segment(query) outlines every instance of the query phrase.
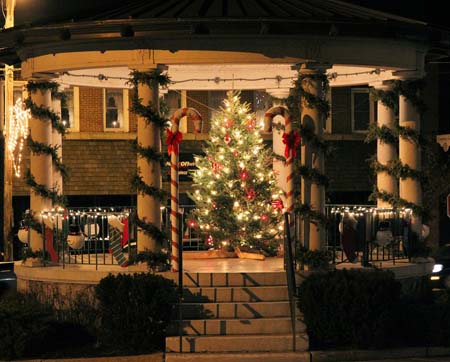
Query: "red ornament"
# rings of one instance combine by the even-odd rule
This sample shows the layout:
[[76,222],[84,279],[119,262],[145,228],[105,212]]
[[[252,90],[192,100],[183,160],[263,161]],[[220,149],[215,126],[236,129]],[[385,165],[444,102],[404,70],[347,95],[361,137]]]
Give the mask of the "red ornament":
[[255,128],[255,121],[254,119],[250,119],[247,123],[247,129],[251,131],[252,130]]
[[240,178],[243,180],[247,180],[249,175],[246,169],[243,169],[240,174]]
[[230,143],[231,139],[230,135],[227,133],[224,138],[225,143],[228,144]]
[[239,153],[236,149],[234,152],[233,150],[233,155],[236,157],[238,157]]
[[212,203],[212,207],[213,209],[217,209],[217,204],[216,203]]
[[272,206],[274,210],[282,210],[284,206],[282,200],[280,199],[274,199],[276,200],[272,200]]
[[234,124],[233,120],[227,119],[226,119],[224,123],[224,127],[227,128],[229,128],[233,126]]
[[270,218],[266,215],[262,215],[261,218],[262,221],[268,221],[269,219]]
[[246,198],[249,200],[251,200],[255,198],[256,197],[256,193],[254,189],[248,189],[246,192]]
[[213,172],[216,173],[222,168],[222,165],[216,162],[213,162],[212,165]]

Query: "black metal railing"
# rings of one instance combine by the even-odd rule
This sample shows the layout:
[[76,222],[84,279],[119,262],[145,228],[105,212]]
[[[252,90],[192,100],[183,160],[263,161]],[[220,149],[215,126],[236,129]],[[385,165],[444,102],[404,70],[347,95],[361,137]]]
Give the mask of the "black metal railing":
[[293,252],[291,233],[290,215],[286,212],[284,215],[284,266],[286,273],[288,292],[289,299],[291,320],[292,338],[292,346],[294,353],[296,350],[296,320],[297,288],[295,276],[295,264]]
[[326,205],[326,212],[328,223],[326,230],[326,245],[331,254],[334,263],[351,262],[360,262],[364,266],[374,263],[388,261],[407,260],[410,253],[408,252],[411,248],[410,225],[411,211],[402,209],[380,209],[370,205]]

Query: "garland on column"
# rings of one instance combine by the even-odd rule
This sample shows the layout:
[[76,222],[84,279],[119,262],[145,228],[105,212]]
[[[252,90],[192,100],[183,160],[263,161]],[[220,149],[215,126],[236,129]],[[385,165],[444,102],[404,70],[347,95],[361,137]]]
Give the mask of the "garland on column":
[[[152,87],[157,85],[164,87],[170,83],[170,78],[158,68],[150,72],[140,72],[135,70],[130,73],[130,78],[129,83],[133,86],[132,103],[130,110],[137,115],[145,119],[147,124],[155,124],[161,128],[161,137],[167,125],[168,120],[161,116],[153,104],[144,105],[138,94],[138,85],[140,84]],[[161,189],[148,185],[144,181],[138,168],[131,180],[131,185],[133,189],[142,194],[154,197],[160,201],[164,202],[167,197],[167,193]],[[145,159],[149,163],[156,162],[163,163],[164,159],[163,154],[152,147],[144,147],[135,140],[132,145],[138,157]],[[156,241],[161,243],[167,240],[167,235],[153,224],[139,218],[136,211],[134,216],[137,226],[142,229],[145,234],[151,237]]]
[[[398,101],[400,95],[404,96],[417,110],[421,115],[427,108],[417,91],[423,88],[424,84],[423,80],[415,80],[407,81],[395,80],[390,82],[390,89],[386,91],[384,90],[371,89],[370,96],[373,101],[380,101],[387,107],[391,109],[394,113],[398,123],[399,109],[399,105]],[[427,145],[427,141],[416,131],[408,127],[402,127],[397,123],[393,129],[383,126],[371,125],[365,140],[366,144],[378,139],[385,143],[393,145],[398,149],[398,141],[400,137],[408,139],[419,146],[423,147]],[[390,161],[387,165],[383,165],[378,162],[375,154],[369,161],[375,173],[381,172],[385,172],[399,179],[404,179],[408,178],[417,180],[422,184],[428,183],[425,175],[422,171],[414,170],[397,159]],[[401,198],[397,195],[378,190],[376,186],[369,198],[370,202],[379,199],[389,203],[395,208],[403,207],[411,209],[414,214],[425,218],[428,217],[428,210],[421,206]]]
[[[322,87],[323,95],[328,92],[329,82],[326,74],[299,74],[287,100],[289,111],[293,119],[299,120],[299,122],[293,124],[293,128],[297,129],[303,140],[307,142],[317,152],[323,152],[325,157],[329,156],[332,152],[331,147],[315,134],[313,129],[306,127],[301,124],[301,117],[300,106],[302,103],[308,108],[314,108],[318,110],[319,116],[325,119],[329,116],[330,108],[329,102],[309,92],[304,86],[305,82],[309,84],[313,81],[317,81]],[[300,183],[299,177],[302,176],[313,183],[327,187],[329,183],[328,177],[317,170],[308,166],[302,165],[297,158],[294,164],[295,170],[296,184]],[[304,218],[309,218],[311,222],[317,225],[324,225],[328,222],[326,215],[312,209],[310,204],[301,204],[296,206],[295,211]]]
[[27,140],[28,145],[31,151],[32,152],[37,155],[44,154],[52,156],[52,161],[55,168],[60,172],[65,182],[69,176],[69,171],[66,165],[63,164],[61,158],[58,156],[57,151],[61,146],[57,145],[55,146],[49,145],[35,141],[34,141],[30,135]]
[[[29,93],[29,97],[25,101],[25,105],[30,111],[32,116],[43,121],[51,120],[52,128],[62,135],[66,133],[66,129],[60,120],[60,118],[57,114],[47,107],[42,105],[38,106],[32,101],[31,94],[41,91],[51,90],[52,97],[60,99],[63,103],[65,97],[58,89],[59,85],[55,82],[37,82],[29,81],[27,85],[27,89]],[[28,145],[32,153],[37,154],[43,154],[51,156],[53,164],[61,174],[65,181],[68,176],[68,168],[63,164],[61,159],[56,152],[59,146],[53,146],[35,141],[30,136],[28,140]],[[29,168],[25,175],[25,183],[32,188],[34,192],[45,198],[51,199],[54,205],[59,205],[64,206],[66,203],[66,198],[58,193],[56,189],[50,189],[43,185],[37,183]]]

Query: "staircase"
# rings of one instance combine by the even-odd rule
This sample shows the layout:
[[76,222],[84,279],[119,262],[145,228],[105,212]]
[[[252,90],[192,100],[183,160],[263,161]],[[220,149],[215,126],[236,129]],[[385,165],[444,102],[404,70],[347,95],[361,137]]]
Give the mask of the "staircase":
[[169,335],[166,339],[166,362],[183,361],[216,361],[269,362],[295,359],[296,361],[309,360],[309,354],[300,352],[308,350],[308,341],[304,325],[300,320],[296,320],[296,352],[293,352],[293,339],[286,276],[283,272],[275,273],[184,273],[184,302],[182,306],[182,321],[183,335],[181,339],[182,349],[180,353],[179,320],[175,321],[169,328]]

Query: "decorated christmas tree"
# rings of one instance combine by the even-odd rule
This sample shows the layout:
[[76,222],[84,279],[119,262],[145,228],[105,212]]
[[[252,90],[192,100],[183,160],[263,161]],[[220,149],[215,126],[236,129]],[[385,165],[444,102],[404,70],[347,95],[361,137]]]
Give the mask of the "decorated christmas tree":
[[272,168],[273,153],[264,144],[254,114],[250,114],[250,104],[240,102],[239,92],[228,92],[223,106],[211,122],[210,137],[204,149],[205,155],[196,157],[197,170],[193,173],[194,193],[190,195],[196,204],[196,208],[191,214],[191,224],[195,224],[203,235],[216,247],[231,246],[246,246],[266,250],[275,247],[281,228],[282,204],[280,198],[281,191],[276,187],[276,180]]

